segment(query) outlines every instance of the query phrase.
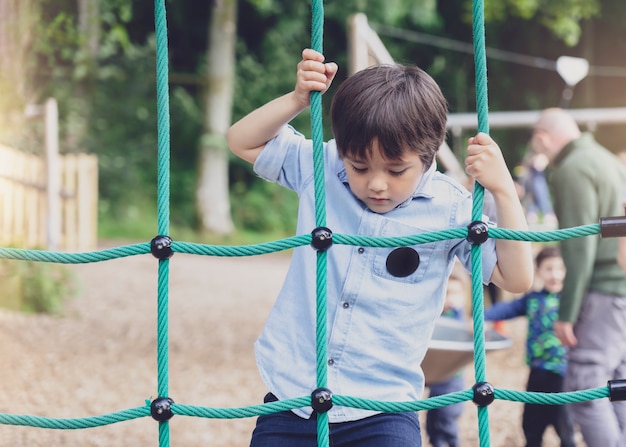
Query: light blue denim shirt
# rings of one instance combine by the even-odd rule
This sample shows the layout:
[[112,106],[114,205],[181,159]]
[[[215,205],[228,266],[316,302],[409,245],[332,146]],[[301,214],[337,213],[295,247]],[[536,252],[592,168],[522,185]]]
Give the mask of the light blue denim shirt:
[[[447,280],[456,255],[470,271],[470,244],[464,238],[412,246],[421,258],[417,270],[407,277],[395,277],[386,270],[386,258],[394,248],[371,248],[335,244],[328,251],[327,291],[328,353],[328,387],[333,393],[377,400],[394,401],[418,400],[423,396],[424,378],[420,365],[425,355],[435,322],[442,311]],[[350,190],[343,162],[338,157],[335,141],[324,143],[327,227],[337,234],[390,237],[405,236],[451,228],[466,227],[471,221],[471,196],[467,190],[436,170],[434,163],[424,175],[412,198],[388,213],[378,214],[369,210]],[[309,395],[316,388],[316,252],[311,246],[295,248],[284,284],[255,346],[255,353],[259,372],[268,389],[281,400]],[[299,201],[297,234],[308,234],[315,228],[315,214],[312,142],[287,125],[276,138],[267,143],[254,165],[255,172],[264,179],[278,183],[297,192]],[[376,412],[334,405],[329,412],[329,422],[345,422],[370,416]],[[482,246],[483,282],[487,283],[496,264],[495,241],[490,237]],[[308,407],[293,411],[304,419],[310,417],[312,409]]]

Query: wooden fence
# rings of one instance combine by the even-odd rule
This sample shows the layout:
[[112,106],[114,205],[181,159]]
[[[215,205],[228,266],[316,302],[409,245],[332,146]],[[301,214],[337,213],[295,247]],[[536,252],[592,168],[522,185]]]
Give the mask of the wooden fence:
[[[51,220],[49,215],[50,203],[47,187],[47,170],[44,158],[0,145],[0,246],[25,248],[56,249],[67,251],[86,251],[95,249],[97,244],[98,167],[96,155],[78,154],[62,155],[58,157],[58,182],[59,186],[58,209],[53,211],[59,214],[51,221],[58,221],[60,225],[50,225]],[[50,240],[58,241],[58,247],[50,247]],[[60,233],[50,235],[51,230]]]

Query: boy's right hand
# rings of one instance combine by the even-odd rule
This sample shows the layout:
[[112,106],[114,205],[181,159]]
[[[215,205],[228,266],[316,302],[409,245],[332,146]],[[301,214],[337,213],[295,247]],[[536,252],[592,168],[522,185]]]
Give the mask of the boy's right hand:
[[294,91],[296,99],[301,105],[304,108],[310,105],[310,92],[315,91],[319,91],[323,93],[329,88],[338,70],[337,64],[332,62],[328,63],[324,63],[325,58],[322,54],[311,49],[304,49],[302,52],[302,61],[298,62],[297,69],[296,83]]

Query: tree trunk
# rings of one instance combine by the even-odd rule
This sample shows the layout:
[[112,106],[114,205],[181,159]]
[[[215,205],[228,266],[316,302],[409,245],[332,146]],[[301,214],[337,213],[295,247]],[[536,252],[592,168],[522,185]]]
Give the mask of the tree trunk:
[[32,61],[33,43],[37,37],[36,32],[39,21],[39,5],[29,0],[0,0],[0,116],[2,124],[0,131],[4,135],[19,135],[25,121],[24,112],[27,104],[37,100],[37,91],[32,82]]
[[232,232],[233,226],[230,211],[228,172],[228,151],[225,138],[231,119],[235,57],[237,0],[215,0],[209,31],[208,61],[207,74],[208,87],[206,91],[204,135],[200,141],[199,156],[199,176],[196,194],[196,204],[202,230],[218,234],[228,234]]
[[80,152],[87,134],[92,111],[91,100],[98,68],[98,56],[101,30],[100,25],[100,11],[99,0],[78,0],[78,27],[80,35],[80,51],[77,63],[84,66],[84,74],[74,86],[74,99],[66,111],[66,120],[71,123],[65,139],[65,150],[71,152]]

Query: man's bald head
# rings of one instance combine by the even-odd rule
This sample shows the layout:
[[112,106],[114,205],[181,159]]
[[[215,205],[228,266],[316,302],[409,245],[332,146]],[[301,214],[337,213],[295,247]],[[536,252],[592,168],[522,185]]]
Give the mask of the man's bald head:
[[551,161],[556,157],[563,147],[580,136],[581,132],[574,118],[566,110],[558,108],[550,108],[544,110],[540,115],[539,119],[533,127],[533,135],[531,141],[532,146],[535,151],[545,153]]

